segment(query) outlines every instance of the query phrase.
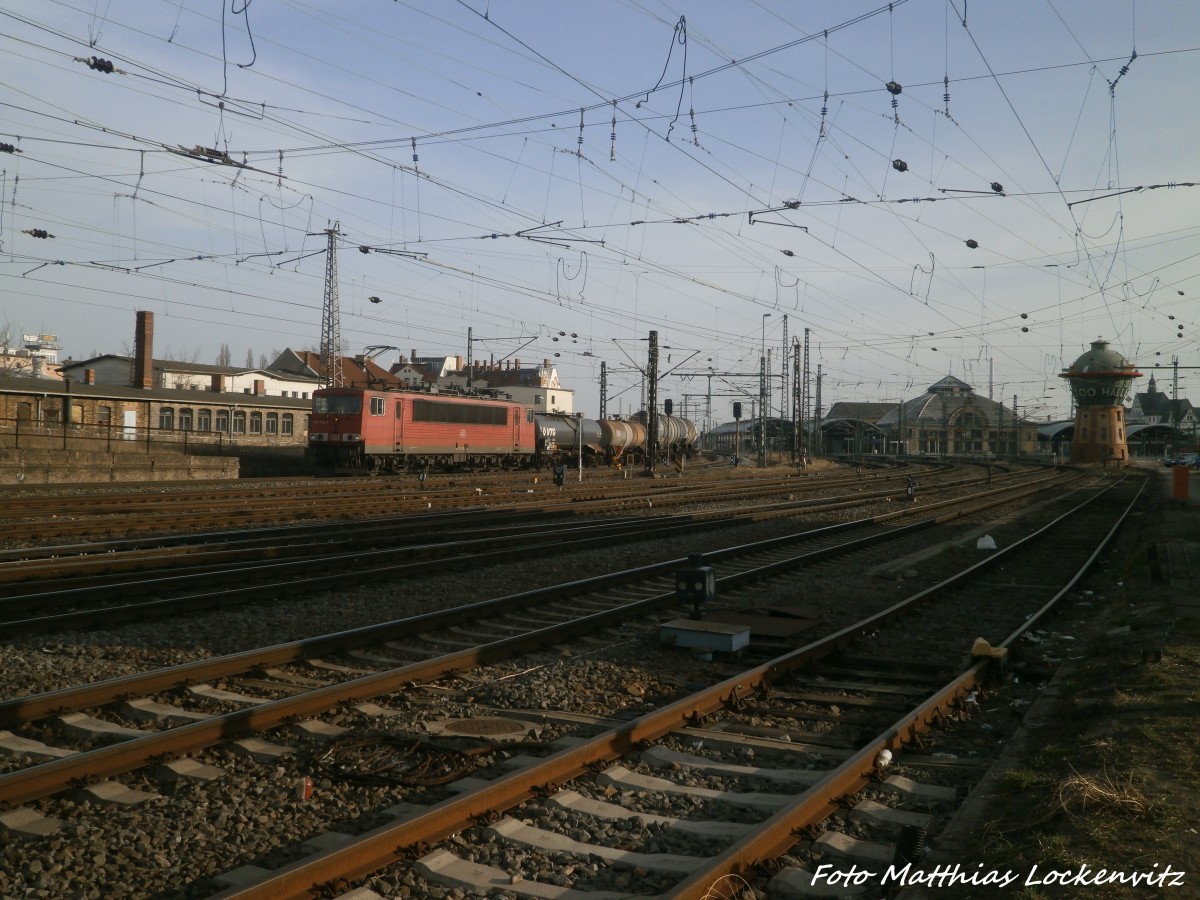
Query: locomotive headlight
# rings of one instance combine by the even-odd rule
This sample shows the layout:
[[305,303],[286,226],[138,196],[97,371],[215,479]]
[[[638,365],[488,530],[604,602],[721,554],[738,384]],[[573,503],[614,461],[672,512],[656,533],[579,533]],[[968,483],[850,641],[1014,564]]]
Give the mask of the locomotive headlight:
[[328,440],[328,435],[323,433],[311,433],[309,437],[310,442],[324,442]]
[[342,440],[348,442],[360,442],[362,439],[362,435],[357,433],[348,433],[342,436]]

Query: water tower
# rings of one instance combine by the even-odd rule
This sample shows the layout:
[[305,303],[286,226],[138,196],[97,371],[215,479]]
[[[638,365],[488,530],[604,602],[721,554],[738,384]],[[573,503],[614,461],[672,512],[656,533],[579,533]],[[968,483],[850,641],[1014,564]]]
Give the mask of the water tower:
[[1075,426],[1070,463],[1106,463],[1110,461],[1126,462],[1128,455],[1123,404],[1135,378],[1143,376],[1122,354],[1109,348],[1109,342],[1098,339],[1091,344],[1091,349],[1080,356],[1060,377],[1068,379],[1076,406]]

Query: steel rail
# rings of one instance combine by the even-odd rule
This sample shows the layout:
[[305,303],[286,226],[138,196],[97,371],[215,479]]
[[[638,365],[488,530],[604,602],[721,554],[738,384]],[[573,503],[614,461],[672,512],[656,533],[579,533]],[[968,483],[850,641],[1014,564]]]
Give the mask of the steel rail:
[[[846,760],[818,784],[809,788],[758,827],[740,838],[720,854],[659,896],[665,900],[702,900],[716,880],[730,874],[744,875],[764,861],[779,856],[796,843],[796,832],[822,821],[841,798],[865,786],[875,768],[875,760],[881,749],[898,750],[918,733],[928,731],[931,724],[953,703],[978,686],[991,661],[985,659],[977,662]],[[1068,592],[1084,578],[1113,540],[1132,510],[1142,498],[1148,482],[1144,479],[1141,487],[1089,556],[1052,598],[996,646],[1010,647],[1021,635],[1047,615]],[[1063,523],[1103,494],[1103,492],[997,554],[1003,557]],[[983,568],[988,568],[995,556],[967,569],[948,581],[919,593],[902,604],[923,599],[943,585],[958,581]],[[896,612],[901,604],[880,614]]]
[[[279,869],[264,881],[223,891],[212,900],[286,900],[324,896],[328,887],[344,885],[394,863],[398,858],[465,829],[611,761],[765,687],[778,676],[817,661],[902,614],[933,593],[961,583],[975,573],[991,567],[1088,506],[1112,487],[1100,492],[1032,534],[938,584],[846,628],[600,734],[586,742],[494,780],[479,790],[438,803],[399,823],[383,825],[358,837],[351,845],[323,852]],[[728,873],[744,872],[772,854],[776,855],[795,843],[794,829],[814,815],[825,815],[838,798],[866,783],[879,749],[899,746],[927,727],[948,702],[965,694],[977,681],[985,663],[976,663],[831,772],[826,781],[811,788],[753,832],[734,843],[710,865],[692,875],[663,896],[684,900],[701,899],[716,878]]]
[[[126,741],[120,744],[0,775],[0,799],[9,806],[52,794],[71,781],[86,781],[118,774],[158,760],[193,752],[223,740],[273,727],[295,718],[316,714],[344,702],[364,700],[451,672],[490,662],[589,633],[677,602],[673,590],[578,619],[444,656],[317,689],[307,693]],[[321,652],[335,645],[345,647],[409,634],[436,621],[440,628],[457,621],[476,620],[484,609],[489,613],[530,605],[532,598],[545,601],[677,570],[683,560],[674,560],[646,567],[472,605],[446,613],[435,613],[321,638],[292,642],[263,650],[231,655],[196,665],[183,665],[85,686],[0,703],[0,724],[8,724],[100,704],[133,692],[176,688],[210,677]],[[722,587],[732,588],[806,562],[865,546],[884,537],[893,537],[933,527],[938,520],[928,518],[877,534],[744,571],[719,579]],[[777,538],[740,548],[742,553],[783,545],[790,538]],[[855,522],[814,530],[818,534],[832,534],[857,526]]]
[[[413,545],[396,548],[360,549],[314,558],[248,563],[224,572],[202,569],[198,572],[169,574],[135,581],[102,580],[99,586],[84,586],[29,592],[0,600],[0,611],[35,606],[40,610],[51,610],[86,600],[182,588],[201,581],[206,588],[229,578],[243,583],[250,576],[275,572],[297,576],[288,580],[201,593],[149,602],[100,607],[29,619],[11,619],[0,624],[6,634],[36,634],[96,624],[165,615],[181,609],[192,611],[246,602],[281,591],[290,592],[345,583],[347,579],[363,582],[399,575],[430,571],[460,559],[507,561],[515,542],[519,549],[522,536],[513,535],[504,540]],[[635,530],[650,528],[660,535],[714,524],[724,528],[740,519],[763,520],[804,510],[852,508],[893,493],[887,490],[853,495],[848,499],[784,500],[763,510],[739,508],[701,511],[670,517],[677,522],[664,527],[661,519],[634,518],[617,522],[633,522]],[[589,530],[612,528],[610,523],[557,530],[554,538],[560,551],[590,543]],[[421,558],[417,561],[364,568],[364,562],[390,558],[398,553]],[[985,497],[1017,491],[1016,498],[1033,489],[1026,484],[998,488],[975,496]],[[915,510],[907,509],[859,521],[866,524],[914,514]],[[961,502],[959,497],[920,507],[922,512]],[[1062,477],[1062,473],[1050,473],[1029,483],[1035,486]],[[331,566],[343,562],[352,572],[330,573]],[[946,489],[957,488],[976,480],[952,482]],[[305,577],[304,573],[315,567],[325,574]],[[546,538],[541,536],[538,548],[544,552]],[[488,545],[509,548],[489,550]]]
[[[207,508],[204,514],[193,517],[194,523],[227,522],[229,516],[207,512],[214,507],[231,507],[233,512],[254,521],[273,521],[279,513],[294,514],[299,506],[307,516],[321,512],[337,501],[335,517],[344,517],[349,512],[394,514],[398,508],[420,513],[432,501],[440,507],[480,507],[481,498],[474,487],[445,492],[408,487],[397,491],[394,485],[383,485],[383,489],[361,496],[346,497],[337,492],[299,499],[285,486],[269,494],[258,492],[246,497],[223,499],[215,492],[195,492],[185,495],[171,495],[170,503],[192,509]],[[28,540],[31,533],[45,536],[94,533],[100,531],[127,530],[147,531],[177,529],[180,525],[178,512],[149,517],[141,504],[150,502],[137,494],[116,494],[103,507],[105,514],[84,519],[56,510],[56,519],[48,519],[46,505],[63,497],[54,495],[39,499],[22,518],[0,515],[0,538]],[[649,482],[608,481],[569,486],[567,493],[547,496],[539,491],[534,498],[550,509],[565,510],[587,503],[639,502],[648,492],[661,503],[695,490],[707,480],[694,479],[685,483],[672,480]],[[811,479],[813,490],[827,484],[831,477],[821,481],[806,474],[784,480],[755,478],[739,480],[752,493],[772,490],[772,486],[800,490]],[[528,503],[516,503],[510,494],[504,493],[508,509],[528,508]],[[728,493],[728,479],[722,479],[713,492]],[[902,471],[879,477],[900,478]],[[41,530],[31,530],[30,518]],[[83,501],[73,497],[73,504],[78,507]],[[150,497],[163,497],[157,489]],[[497,496],[493,493],[484,496],[494,500]],[[511,490],[511,494],[523,494],[520,490]]]
[[[154,693],[243,672],[249,668],[279,664],[310,656],[353,648],[412,634],[419,631],[446,627],[531,606],[651,578],[675,571],[686,561],[675,559],[645,566],[509,596],[482,601],[442,611],[228,655],[196,663],[188,663],[86,685],[0,702],[0,726],[8,727],[46,716],[101,705],[123,696]],[[720,561],[864,527],[905,514],[902,510],[877,517],[843,523],[713,552],[706,557],[712,561]],[[922,520],[903,529],[872,535],[840,546],[851,551],[888,535],[896,536],[953,519],[955,515],[944,513],[929,521]],[[752,578],[765,577],[800,563],[783,561],[750,570]],[[796,561],[811,562],[839,552],[838,546],[799,555]],[[719,582],[729,588],[743,583],[742,577],[726,575]],[[957,514],[962,516],[1000,502],[993,497],[989,504],[976,505]]]

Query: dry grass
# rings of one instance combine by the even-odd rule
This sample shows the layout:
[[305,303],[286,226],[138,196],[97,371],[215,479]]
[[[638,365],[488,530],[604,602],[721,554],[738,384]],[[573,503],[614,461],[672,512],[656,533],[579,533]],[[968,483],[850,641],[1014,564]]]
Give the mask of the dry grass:
[[1116,775],[1106,770],[1100,775],[1082,775],[1072,769],[1072,774],[1059,784],[1055,801],[1059,810],[1073,818],[1102,813],[1116,813],[1135,816],[1139,816],[1149,811],[1150,803],[1145,796],[1133,783],[1133,777]]
[[[1040,745],[1000,778],[1001,790],[975,832],[966,858],[992,868],[1029,871],[1030,867],[1144,869],[1157,862],[1192,874],[1200,870],[1200,743],[1196,739],[1196,707],[1200,677],[1200,619],[1181,617],[1166,644],[1162,660],[1147,662],[1132,650],[1109,647],[1103,640],[1107,630],[1132,618],[1155,619],[1174,615],[1170,587],[1154,579],[1144,562],[1153,543],[1173,539],[1200,541],[1200,509],[1156,506],[1146,513],[1142,529],[1128,532],[1107,571],[1095,578],[1099,591],[1111,598],[1107,607],[1094,609],[1086,655],[1062,675],[1059,706],[1034,732]],[[1145,900],[1146,889],[1112,884],[1084,895],[1065,888],[1030,887],[1010,895],[1022,900],[1073,900],[1083,896],[1106,900]],[[976,893],[951,889],[936,892],[936,900],[976,900]],[[1182,896],[1199,896],[1191,876]],[[1127,593],[1112,589],[1120,583]]]

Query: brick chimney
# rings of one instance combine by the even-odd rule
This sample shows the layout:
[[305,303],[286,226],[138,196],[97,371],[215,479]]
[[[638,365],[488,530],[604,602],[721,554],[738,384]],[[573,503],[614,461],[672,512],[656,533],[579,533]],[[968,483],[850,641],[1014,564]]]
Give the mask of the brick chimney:
[[154,388],[153,367],[153,313],[148,311],[138,311],[135,338],[135,356],[134,379],[133,387],[143,389],[150,389]]
[[254,382],[254,396],[263,396],[266,394],[265,379],[256,379]]
[[84,373],[84,383],[88,385],[94,385],[95,381],[96,373],[94,368],[87,368]]

